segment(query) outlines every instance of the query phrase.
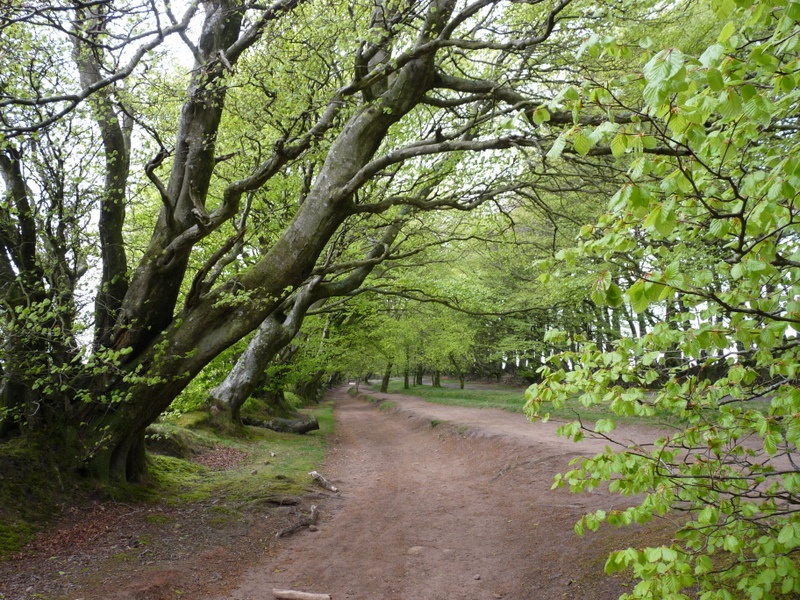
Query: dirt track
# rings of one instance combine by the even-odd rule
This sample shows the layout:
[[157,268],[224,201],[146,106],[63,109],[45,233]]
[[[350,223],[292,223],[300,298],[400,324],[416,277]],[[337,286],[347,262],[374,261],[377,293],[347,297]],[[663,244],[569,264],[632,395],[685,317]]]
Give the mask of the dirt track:
[[664,536],[668,528],[614,530],[608,527],[579,539],[571,528],[583,513],[596,508],[623,508],[625,499],[600,493],[578,496],[550,489],[554,473],[564,469],[571,457],[598,449],[594,442],[577,445],[554,435],[556,424],[532,425],[521,415],[501,411],[442,406],[403,396],[384,396],[399,404],[396,412],[379,411],[373,404],[351,398],[343,387],[332,393],[336,401],[336,436],[325,472],[342,492],[327,503],[317,532],[307,532],[280,542],[261,563],[250,567],[227,594],[214,596],[215,600],[250,600],[270,598],[272,588],[328,593],[335,599],[391,599],[446,600],[590,598],[597,600],[617,598],[629,583],[601,574],[606,555],[614,548],[643,544],[647,538]]
[[[554,473],[565,470],[570,458],[599,450],[599,442],[574,443],[555,436],[556,423],[531,425],[523,415],[501,411],[442,406],[405,396],[386,396],[398,405],[397,411],[380,411],[375,404],[350,397],[345,386],[329,393],[336,403],[336,432],[324,472],[341,490],[339,494],[322,493],[307,500],[321,505],[319,528],[276,541],[275,533],[295,521],[302,507],[215,511],[214,501],[193,507],[104,503],[72,508],[27,551],[0,565],[0,600],[271,600],[273,588],[328,593],[336,600],[547,600],[563,598],[613,600],[630,587],[630,582],[601,573],[606,557],[615,548],[644,545],[668,539],[675,528],[664,521],[645,528],[614,529],[606,527],[579,539],[571,529],[578,517],[594,509],[624,508],[626,499],[601,493],[578,495],[550,489]],[[616,431],[628,442],[652,438],[653,431]],[[230,516],[216,525],[221,514]]]

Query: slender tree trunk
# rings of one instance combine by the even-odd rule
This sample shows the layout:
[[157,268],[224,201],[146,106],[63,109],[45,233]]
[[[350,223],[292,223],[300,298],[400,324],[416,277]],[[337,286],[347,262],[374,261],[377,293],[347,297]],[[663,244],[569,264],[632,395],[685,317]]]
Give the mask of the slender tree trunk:
[[239,409],[262,381],[264,372],[280,350],[292,341],[299,331],[309,309],[316,303],[320,303],[330,297],[344,295],[358,288],[395,240],[409,211],[405,209],[386,229],[380,241],[375,244],[365,257],[366,265],[356,269],[345,278],[326,284],[318,277],[305,284],[294,296],[284,301],[279,310],[272,313],[261,323],[255,335],[224,380],[209,393],[209,403],[218,410],[229,414],[234,423],[239,423]]
[[442,387],[441,386],[441,372],[437,369],[433,371],[432,376],[432,386],[438,388]]
[[382,379],[380,390],[381,393],[386,393],[388,390],[389,383],[391,375],[393,364],[391,361],[389,361],[384,372]]

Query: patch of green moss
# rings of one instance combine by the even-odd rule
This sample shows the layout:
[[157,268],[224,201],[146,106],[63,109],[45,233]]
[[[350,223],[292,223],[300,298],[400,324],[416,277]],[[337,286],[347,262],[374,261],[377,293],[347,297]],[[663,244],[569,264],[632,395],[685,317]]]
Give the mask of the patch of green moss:
[[190,412],[182,413],[175,417],[173,421],[176,426],[191,429],[201,427],[207,424],[210,418],[210,413],[205,411],[192,411]]
[[175,518],[169,515],[161,514],[157,513],[155,514],[151,514],[146,516],[145,520],[149,523],[156,524],[168,524],[174,522]]
[[208,440],[198,432],[171,424],[160,423],[149,426],[146,433],[146,442],[148,451],[153,453],[181,458],[186,458],[204,451],[213,446],[213,442]]
[[392,401],[382,401],[378,406],[379,410],[384,411],[390,411],[395,410],[398,406],[396,402]]
[[31,526],[24,522],[9,523],[11,524],[0,523],[0,557],[4,557],[14,552],[19,550],[33,538],[33,531]]
[[131,551],[125,551],[123,552],[118,552],[111,556],[111,561],[122,562],[130,562],[136,560],[136,555]]
[[174,498],[186,495],[186,499],[199,500],[204,500],[208,498],[208,493],[204,492],[198,494],[194,492],[205,489],[210,469],[193,462],[175,457],[152,455],[150,459],[149,470],[149,478],[155,488],[164,496],[168,498]]

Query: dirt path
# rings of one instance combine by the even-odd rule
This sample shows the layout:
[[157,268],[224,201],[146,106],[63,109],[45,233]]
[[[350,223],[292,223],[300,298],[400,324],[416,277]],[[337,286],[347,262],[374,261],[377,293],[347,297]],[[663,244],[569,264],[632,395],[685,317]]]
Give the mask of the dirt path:
[[[615,599],[627,589],[628,581],[601,573],[607,554],[617,548],[649,544],[669,538],[674,527],[664,522],[646,528],[603,529],[579,539],[571,529],[578,517],[594,509],[624,508],[626,499],[601,493],[578,495],[550,488],[554,473],[565,470],[571,457],[596,452],[602,445],[594,441],[578,445],[555,436],[556,423],[531,425],[523,415],[496,410],[443,406],[404,396],[383,396],[399,406],[395,411],[378,410],[377,405],[351,397],[345,387],[330,392],[336,403],[336,432],[324,472],[342,491],[337,495],[324,492],[308,497],[306,506],[274,509],[216,506],[214,501],[187,506],[100,503],[70,508],[53,528],[12,561],[0,562],[0,600],[271,600],[273,588],[330,593],[335,600],[546,600],[568,598]],[[276,541],[274,533],[295,521],[311,502],[321,505],[319,528]],[[632,442],[652,438],[653,432],[631,430],[617,433]]]
[[378,411],[374,405],[351,398],[342,387],[335,391],[337,431],[326,473],[342,491],[336,499],[327,502],[319,529],[279,542],[264,560],[248,569],[234,589],[213,598],[217,600],[251,600],[269,598],[273,588],[329,593],[334,599],[391,599],[446,600],[591,598],[599,600],[616,598],[626,590],[627,581],[602,575],[602,566],[609,551],[651,537],[665,536],[665,528],[615,530],[608,528],[579,539],[572,530],[575,521],[588,510],[625,506],[620,498],[603,494],[575,495],[550,489],[554,472],[564,469],[572,456],[593,451],[591,445],[577,445],[554,435],[555,424],[533,426],[521,415],[498,411],[434,405],[415,398],[374,394],[398,402],[397,412]]

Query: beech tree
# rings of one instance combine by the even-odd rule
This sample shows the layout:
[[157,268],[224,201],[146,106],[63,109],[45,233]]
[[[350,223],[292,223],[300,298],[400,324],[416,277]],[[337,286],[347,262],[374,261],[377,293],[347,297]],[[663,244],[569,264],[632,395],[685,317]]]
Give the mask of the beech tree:
[[[418,210],[466,210],[529,186],[514,177],[526,160],[548,145],[559,125],[572,122],[572,113],[544,107],[564,80],[548,73],[566,47],[575,46],[586,24],[565,17],[591,17],[591,10],[564,0],[458,2],[445,0],[331,3],[278,0],[269,6],[229,0],[190,3],[180,15],[170,3],[42,2],[28,0],[8,6],[0,17],[2,76],[0,84],[0,169],[4,180],[0,264],[3,344],[1,405],[2,435],[22,434],[47,454],[96,477],[135,480],[145,474],[143,431],[211,359],[270,319],[276,319],[312,285],[325,249],[348,219],[375,217],[407,204]],[[194,61],[180,93],[170,95],[177,79],[166,77],[160,67],[179,45]],[[128,236],[131,210],[139,221],[153,212],[150,236]],[[292,203],[270,192],[300,189]],[[237,103],[239,89],[253,92],[246,107]],[[437,185],[425,185],[435,165]],[[247,128],[226,127],[238,119]]]
[[[649,47],[639,70],[623,79],[596,80],[573,94],[573,106],[592,105],[614,113],[623,106],[637,117],[626,125],[611,120],[592,128],[578,123],[563,135],[564,145],[550,153],[554,160],[562,149],[589,156],[595,148],[607,146],[627,170],[627,180],[610,200],[607,215],[585,230],[582,247],[562,254],[569,262],[588,260],[626,274],[624,280],[597,278],[594,298],[611,306],[628,304],[640,314],[655,306],[663,320],[639,339],[623,336],[609,349],[588,338],[541,370],[545,381],[528,389],[529,411],[535,417],[544,417],[551,402],[558,405],[575,398],[585,405],[605,404],[617,416],[668,414],[678,426],[649,445],[631,447],[616,437],[614,419],[570,423],[561,431],[577,440],[588,434],[608,439],[607,451],[579,462],[555,482],[581,492],[607,482],[611,491],[643,498],[624,511],[598,511],[582,518],[577,530],[596,529],[603,521],[616,525],[643,523],[676,510],[684,512],[675,541],[658,548],[629,548],[612,553],[605,567],[610,574],[630,567],[640,581],[625,598],[696,598],[709,599],[797,597],[800,587],[797,553],[800,545],[798,348],[798,266],[798,192],[800,188],[797,79],[800,42],[800,4],[792,1],[714,2],[717,26],[710,44],[696,53],[677,47]],[[603,36],[596,38],[588,51],[633,58],[630,47]]]

